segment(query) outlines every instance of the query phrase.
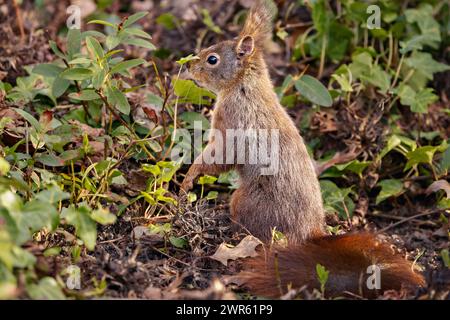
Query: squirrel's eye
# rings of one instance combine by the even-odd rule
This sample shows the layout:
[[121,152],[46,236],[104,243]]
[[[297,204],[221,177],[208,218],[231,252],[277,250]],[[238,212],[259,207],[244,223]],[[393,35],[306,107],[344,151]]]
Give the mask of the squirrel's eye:
[[207,62],[211,65],[213,65],[217,64],[218,60],[218,58],[216,56],[212,55],[207,58]]

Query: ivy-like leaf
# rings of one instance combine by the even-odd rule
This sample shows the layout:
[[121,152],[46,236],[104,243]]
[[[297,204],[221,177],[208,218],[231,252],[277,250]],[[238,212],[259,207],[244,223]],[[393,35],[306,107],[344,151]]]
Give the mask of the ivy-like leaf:
[[407,153],[406,156],[408,160],[408,161],[405,166],[405,171],[421,163],[432,164],[432,161],[435,153],[439,148],[440,147],[430,146],[424,146],[416,149]]
[[89,213],[89,209],[84,206],[77,208],[72,206],[68,208],[64,208],[61,217],[65,219],[69,224],[74,226],[76,230],[76,234],[84,243],[87,249],[93,250],[96,244],[97,232],[96,222],[92,219]]
[[405,64],[410,67],[419,71],[429,79],[432,80],[433,78],[433,74],[439,72],[450,70],[450,66],[436,61],[433,59],[430,53],[414,51],[409,58],[405,59]]
[[380,181],[377,185],[382,188],[376,199],[376,204],[378,204],[383,201],[393,196],[397,196],[401,195],[404,191],[403,183],[401,180],[395,179],[388,179]]
[[403,105],[410,106],[412,112],[421,113],[426,113],[428,110],[428,106],[432,103],[438,100],[438,96],[433,93],[433,89],[429,88],[425,88],[419,92],[414,91],[409,85],[401,84],[398,89],[394,90],[400,98],[400,103]]

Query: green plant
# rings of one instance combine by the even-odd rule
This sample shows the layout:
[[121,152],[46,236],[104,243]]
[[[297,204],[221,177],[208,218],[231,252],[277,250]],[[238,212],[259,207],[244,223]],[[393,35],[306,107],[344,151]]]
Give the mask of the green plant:
[[325,287],[329,277],[329,272],[325,267],[320,264],[317,264],[316,267],[316,271],[319,283],[320,283],[320,288],[322,296],[323,297],[325,293]]

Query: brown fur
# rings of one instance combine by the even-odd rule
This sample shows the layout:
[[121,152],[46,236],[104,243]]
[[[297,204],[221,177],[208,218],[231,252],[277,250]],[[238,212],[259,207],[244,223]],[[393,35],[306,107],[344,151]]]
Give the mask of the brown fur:
[[[395,262],[397,267],[403,270],[400,274],[399,281],[409,282],[403,275],[412,275],[409,264],[401,258],[391,258],[391,252],[386,250],[387,246],[374,246],[374,241],[368,242],[367,250],[355,250],[345,243],[357,244],[364,236],[360,235],[335,238],[326,237],[322,239],[308,240],[324,234],[324,213],[319,185],[313,166],[305,145],[295,125],[277,99],[263,56],[263,42],[271,36],[272,16],[268,1],[261,0],[257,2],[250,12],[242,32],[237,40],[223,42],[203,50],[198,54],[199,59],[191,64],[190,72],[194,80],[217,94],[217,100],[212,120],[212,127],[221,131],[226,136],[225,129],[279,129],[280,163],[278,173],[273,175],[260,175],[261,166],[247,163],[235,165],[193,164],[190,168],[181,187],[186,191],[192,188],[194,179],[201,174],[215,175],[235,168],[240,175],[240,188],[234,192],[231,201],[231,214],[234,220],[245,227],[255,236],[268,243],[271,239],[273,227],[286,235],[291,245],[298,245],[287,250],[279,250],[281,267],[284,271],[282,281],[283,285],[295,279],[294,284],[313,284],[315,264],[325,260],[324,265],[332,271],[346,269],[351,273],[358,272],[368,260],[381,260],[386,257],[388,262]],[[251,263],[260,272],[254,273],[244,273],[247,284],[257,292],[265,293],[267,285],[264,281],[274,281],[270,259],[266,267],[264,258],[260,257]],[[355,276],[348,275],[342,283],[331,283],[335,291],[356,289],[353,281]],[[216,145],[213,137],[211,137],[204,152],[215,152]],[[211,54],[219,58],[219,64],[211,65],[206,61]],[[411,277],[409,283],[419,283],[415,277]],[[398,288],[397,284],[393,282],[393,288]],[[325,254],[329,255],[330,259],[326,259]],[[375,253],[373,257],[366,256]],[[271,297],[277,293],[271,292]]]
[[[241,279],[245,282],[252,292],[259,295],[270,297],[276,297],[286,293],[289,287],[298,289],[305,286],[309,289],[320,287],[315,265],[320,264],[329,271],[329,277],[325,287],[325,295],[330,296],[342,296],[346,291],[366,297],[374,297],[379,293],[389,289],[399,290],[403,287],[410,289],[415,287],[424,285],[423,277],[413,271],[410,263],[391,249],[388,244],[378,242],[373,235],[365,233],[359,234],[349,234],[341,236],[327,236],[313,239],[301,245],[269,250],[267,256],[263,255],[251,260],[246,264],[247,270],[240,274]],[[367,266],[376,265],[380,267],[381,287],[379,291],[367,289],[366,280],[372,274],[367,272]]]

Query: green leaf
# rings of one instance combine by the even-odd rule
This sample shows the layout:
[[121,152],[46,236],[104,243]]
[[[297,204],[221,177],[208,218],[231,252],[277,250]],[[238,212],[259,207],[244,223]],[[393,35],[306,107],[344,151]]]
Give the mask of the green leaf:
[[440,162],[440,166],[441,170],[447,170],[447,172],[450,168],[450,145],[449,145],[444,152],[442,158]]
[[172,14],[170,13],[164,13],[157,17],[156,22],[158,24],[164,26],[167,30],[171,30],[175,29],[178,22],[177,18]]
[[332,77],[334,79],[338,82],[341,87],[342,90],[346,92],[353,92],[353,89],[350,82],[349,78],[344,74],[333,74]]
[[216,180],[217,182],[217,177],[207,175],[203,175],[205,176],[200,177],[198,181],[199,184],[202,185],[209,184],[213,184]]
[[55,230],[59,223],[59,214],[57,210],[51,205],[50,206],[48,202],[44,202],[39,200],[31,200],[25,204],[22,210],[23,220],[32,233],[40,230],[45,227],[50,231]]
[[130,112],[130,106],[126,97],[117,87],[112,86],[107,88],[106,93],[107,99],[110,104],[114,106],[121,112],[124,114],[128,115]]
[[395,148],[401,144],[401,140],[398,136],[394,135],[393,135],[391,136],[390,136],[386,144],[386,145],[377,157],[378,160],[380,160],[391,151]]
[[50,39],[49,44],[52,50],[56,55],[62,59],[66,59],[66,58],[65,54],[61,51],[60,50],[57,45],[55,41],[51,40]]
[[313,103],[321,106],[330,107],[333,102],[331,96],[328,91],[321,82],[314,78],[308,75],[304,75],[299,79],[295,81],[295,87],[300,94]]
[[106,37],[106,45],[109,50],[111,50],[120,44],[120,38],[114,35],[110,35]]
[[82,39],[85,39],[87,36],[91,36],[97,38],[101,38],[99,39],[105,38],[105,34],[104,34],[101,32],[94,30],[87,30],[89,31],[82,32],[81,37],[82,35]]
[[186,247],[188,243],[185,239],[180,237],[176,237],[170,236],[169,239],[170,243],[174,246],[178,248],[182,248]]
[[136,22],[137,21],[141,19],[149,13],[147,12],[138,12],[128,17],[125,21],[123,25],[123,28],[126,28],[130,26]]
[[10,166],[9,162],[5,160],[5,159],[0,156],[0,176],[6,175],[9,171],[10,170]]
[[208,10],[207,9],[203,9],[202,8],[201,13],[203,17],[203,23],[212,31],[218,34],[222,34],[223,33],[219,26],[216,25],[213,20]]
[[206,197],[207,200],[212,200],[217,199],[219,193],[216,191],[209,191]]
[[366,168],[373,162],[369,161],[365,161],[353,160],[351,161],[343,164],[339,164],[334,166],[335,167],[340,171],[344,171],[345,170],[353,172],[359,175],[361,175],[365,168]]
[[402,84],[394,91],[400,98],[400,103],[403,105],[410,106],[412,112],[421,113],[426,113],[428,110],[428,106],[439,99],[433,92],[433,89],[429,88],[426,88],[418,92],[414,91],[409,85]]
[[151,35],[150,35],[146,32],[141,29],[137,28],[136,28],[130,27],[132,28],[127,28],[123,30],[124,33],[130,35],[136,36],[148,39],[152,39]]
[[420,34],[415,34],[409,39],[405,41],[400,42],[402,49],[399,51],[403,54],[416,49],[418,50],[422,50],[423,46],[427,45],[433,48],[437,48],[441,41],[440,28],[439,24],[434,18],[433,7],[429,4],[422,4],[418,8],[410,9],[405,10],[406,21],[410,24],[417,23],[420,30]]
[[32,115],[22,109],[14,108],[13,109],[29,122],[32,126],[37,132],[42,132],[42,128],[38,120],[35,119]]
[[422,163],[431,164],[435,153],[438,149],[438,147],[432,146],[424,146],[416,149],[407,153],[406,156],[408,160],[408,161],[405,166],[405,170],[407,170],[418,164]]
[[339,188],[336,184],[329,180],[320,180],[320,184],[324,205],[325,210],[332,213],[337,212],[340,218],[345,219],[352,216],[355,205],[349,195],[354,193],[351,188]]
[[389,198],[394,196],[396,197],[400,195],[405,191],[403,186],[403,182],[401,180],[395,179],[388,179],[380,181],[377,185],[382,188],[376,199],[376,204],[378,204],[383,201]]
[[139,38],[127,38],[123,40],[123,43],[126,44],[133,45],[149,49],[150,50],[155,50],[156,48],[152,43],[146,40]]
[[96,222],[92,219],[89,213],[89,209],[83,206],[78,208],[72,206],[68,208],[64,208],[61,217],[65,219],[69,224],[74,226],[76,230],[76,235],[83,241],[85,245],[88,250],[94,250],[96,242],[97,234]]
[[321,286],[321,288],[322,294],[325,290],[325,286],[328,280],[329,275],[329,271],[323,266],[321,264],[317,264],[316,267],[316,271],[319,282]]
[[144,164],[143,163],[142,168],[144,171],[152,173],[155,177],[160,175],[161,171],[160,167],[157,165]]
[[383,92],[386,92],[389,88],[391,83],[390,79],[391,79],[390,75],[385,71],[381,69],[380,65],[374,65],[368,74],[361,74],[360,78],[377,87]]
[[69,199],[70,197],[69,193],[65,192],[59,187],[54,185],[55,186],[52,186],[46,190],[40,192],[35,195],[35,198],[40,201],[52,204],[55,204],[61,201]]
[[110,73],[112,74],[121,72],[132,68],[142,64],[146,62],[144,59],[130,59],[132,60],[123,61],[117,64],[113,67],[111,69]]
[[104,54],[104,51],[100,43],[94,38],[90,36],[87,36],[86,39],[86,45],[89,51],[92,55],[98,59],[99,59],[103,58]]
[[188,195],[188,199],[189,203],[195,202],[197,199],[197,194],[192,192],[189,192]]
[[55,167],[64,166],[64,160],[61,158],[55,155],[51,154],[43,154],[35,157],[35,160],[40,163],[44,164],[46,166]]
[[181,65],[183,65],[187,63],[188,62],[195,60],[199,60],[200,58],[198,56],[191,54],[190,54],[187,56],[182,58],[175,62]]
[[45,250],[43,254],[44,256],[45,257],[56,256],[60,254],[62,250],[62,248],[58,246],[54,246],[56,247],[51,247]]
[[19,247],[14,247],[13,246],[12,251],[14,258],[14,266],[17,268],[31,268],[36,262],[36,258],[33,254],[26,250]]
[[437,101],[439,99],[438,96],[433,93],[433,89],[429,88],[426,88],[415,95],[415,101],[409,106],[411,106],[411,110],[412,112],[421,113],[427,113],[428,111],[428,106],[433,103]]
[[93,100],[100,99],[100,96],[92,89],[85,89],[87,90],[82,90],[80,93],[76,92],[69,94],[69,97],[76,100],[87,101]]
[[450,66],[436,61],[432,57],[430,53],[414,51],[409,58],[405,59],[405,64],[411,68],[416,69],[424,75],[431,80],[433,79],[433,74],[439,72],[450,70]]
[[97,90],[101,88],[106,79],[106,75],[107,73],[105,69],[99,69],[94,75],[92,79],[92,84],[94,87]]
[[27,287],[27,292],[30,297],[35,300],[65,300],[66,298],[57,282],[54,278],[49,277],[45,277],[40,280],[38,284],[32,284]]
[[189,111],[188,112],[184,112],[179,116],[180,120],[181,120],[187,123],[186,127],[184,128],[188,129],[192,129],[194,128],[194,124],[195,122],[199,122],[201,123],[201,127],[204,131],[210,128],[210,124],[207,118],[202,114],[197,112]]
[[117,218],[114,214],[110,213],[109,210],[103,208],[99,208],[99,209],[94,210],[91,215],[92,219],[101,224],[104,225],[114,224]]
[[333,18],[332,15],[327,9],[324,1],[317,1],[312,4],[312,19],[314,23],[314,26],[319,34],[322,36],[327,35],[329,32],[329,27],[331,19]]
[[209,98],[214,99],[215,95],[211,92],[205,89],[198,87],[194,82],[190,80],[179,79],[174,82],[174,92],[176,96],[180,98],[180,102],[187,103],[191,103],[201,105],[209,105],[210,101],[206,99]]
[[450,269],[450,257],[449,250],[447,249],[442,249],[441,252],[441,257],[443,262],[446,267]]
[[60,67],[53,64],[47,63],[43,63],[45,64],[39,64],[34,67],[32,71],[32,73],[33,73],[48,77],[57,77],[64,69]]
[[91,77],[93,73],[92,70],[85,68],[69,68],[71,69],[67,69],[60,74],[60,77],[64,79],[71,80],[83,80],[87,79]]
[[110,22],[102,20],[98,20],[99,19],[95,20],[92,20],[87,23],[90,24],[99,24],[103,25],[108,26],[116,30],[117,28],[118,27],[114,24]]
[[[176,164],[172,162],[163,161],[159,161],[157,164],[162,168],[162,171],[160,179],[164,182],[169,182],[173,177],[177,170],[179,169],[180,165],[181,164]],[[161,192],[165,190],[163,189],[161,189]]]
[[69,29],[67,36],[67,48],[69,59],[70,61],[74,55],[80,52],[81,48],[81,33],[79,29]]
[[118,49],[116,50],[111,50],[106,53],[104,57],[104,61],[105,60],[108,58],[109,58],[114,55],[124,51],[123,49]]
[[52,86],[52,95],[56,98],[57,98],[64,94],[69,87],[70,86],[70,82],[69,80],[63,79],[59,76],[54,79]]
[[146,192],[142,191],[141,190],[141,194],[147,202],[151,205],[156,205],[157,203],[153,196],[150,194]]

